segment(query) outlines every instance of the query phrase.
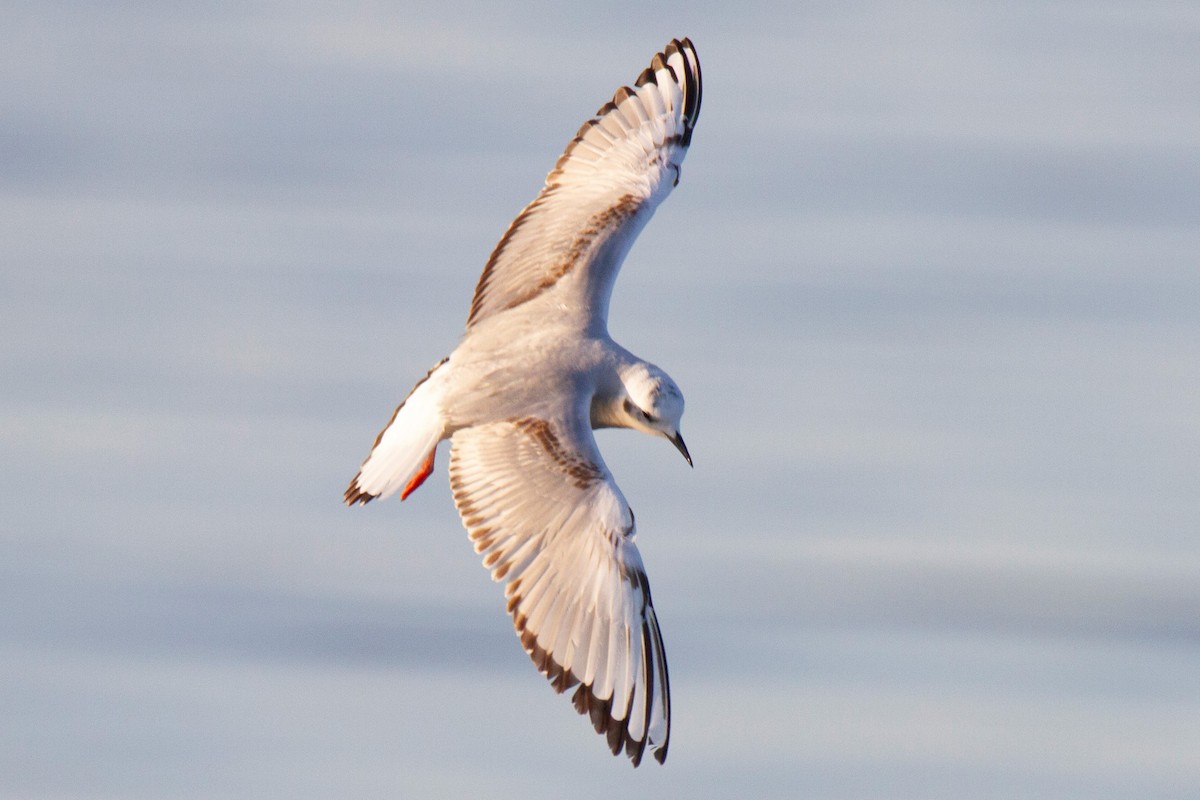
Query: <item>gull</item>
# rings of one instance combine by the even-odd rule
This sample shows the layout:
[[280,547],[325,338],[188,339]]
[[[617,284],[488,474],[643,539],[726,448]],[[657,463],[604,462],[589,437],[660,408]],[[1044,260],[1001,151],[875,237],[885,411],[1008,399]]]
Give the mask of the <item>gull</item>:
[[668,439],[691,465],[692,461],[679,429],[685,401],[679,387],[664,371],[614,343],[607,330],[608,305],[616,275],[637,234],[676,184],[700,109],[702,73],[693,44],[686,38],[669,42],[631,86],[622,87],[581,127],[550,172],[540,193],[511,223],[488,260],[473,295],[465,331],[457,347],[425,374],[395,411],[344,494],[349,506],[398,492],[404,500],[432,473],[438,443],[450,439],[449,476],[454,502],[472,542],[495,581],[504,581],[507,606],[523,648],[559,694],[573,688],[572,703],[605,738],[614,756],[624,751],[636,767],[647,749],[660,764],[666,759],[670,728],[670,699],[666,658],[643,561],[636,546],[634,514],[597,449],[593,428],[628,428]]

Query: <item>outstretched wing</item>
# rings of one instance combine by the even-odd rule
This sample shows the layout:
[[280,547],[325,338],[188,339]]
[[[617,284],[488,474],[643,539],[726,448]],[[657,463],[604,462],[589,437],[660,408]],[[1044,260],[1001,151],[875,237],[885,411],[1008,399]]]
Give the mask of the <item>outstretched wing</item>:
[[633,540],[634,524],[632,512],[603,463],[585,419],[553,421],[530,417],[462,429],[452,436],[450,479],[455,502],[470,536],[495,580],[505,580],[508,608],[523,646],[559,693],[576,686],[572,702],[606,738],[614,755],[624,750],[636,767],[647,747],[660,763],[666,758],[669,734],[670,706],[666,659],[642,560]]
[[468,328],[490,316],[521,305],[548,292],[555,292],[555,304],[604,323],[612,286],[624,256],[645,223],[679,179],[680,168],[699,114],[701,95],[700,66],[692,43],[686,39],[672,40],[639,77],[634,88],[623,87],[578,132],[547,177],[545,187],[511,224],[489,259],[476,288],[468,320]]

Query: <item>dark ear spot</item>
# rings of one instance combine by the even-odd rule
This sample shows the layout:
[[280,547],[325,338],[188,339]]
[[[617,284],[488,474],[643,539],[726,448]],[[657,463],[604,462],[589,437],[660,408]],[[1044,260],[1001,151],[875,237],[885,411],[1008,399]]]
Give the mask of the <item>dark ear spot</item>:
[[652,424],[658,421],[656,417],[634,405],[627,397],[623,404],[625,412],[632,417],[640,419]]

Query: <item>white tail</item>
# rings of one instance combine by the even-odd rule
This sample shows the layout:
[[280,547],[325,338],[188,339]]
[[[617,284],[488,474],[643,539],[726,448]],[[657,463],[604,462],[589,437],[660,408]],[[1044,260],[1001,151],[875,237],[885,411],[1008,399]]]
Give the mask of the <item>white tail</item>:
[[388,424],[379,434],[371,451],[344,494],[346,504],[366,503],[375,498],[388,496],[402,489],[401,500],[419,487],[432,471],[437,444],[443,438],[444,426],[440,405],[443,381],[435,374],[449,359],[444,359],[437,364],[414,387],[407,397],[397,408]]

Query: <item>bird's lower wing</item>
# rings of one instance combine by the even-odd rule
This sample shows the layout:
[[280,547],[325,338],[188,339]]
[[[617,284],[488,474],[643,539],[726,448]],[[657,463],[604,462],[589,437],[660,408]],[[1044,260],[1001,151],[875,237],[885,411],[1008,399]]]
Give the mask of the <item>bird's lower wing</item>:
[[605,735],[614,755],[624,750],[636,766],[647,748],[660,763],[666,758],[670,710],[666,659],[642,561],[633,539],[633,514],[603,463],[589,428],[583,420],[553,421],[530,417],[463,429],[452,437],[450,477],[455,502],[477,551],[497,581],[506,581],[507,605],[524,648],[559,693],[576,686],[573,703]]

